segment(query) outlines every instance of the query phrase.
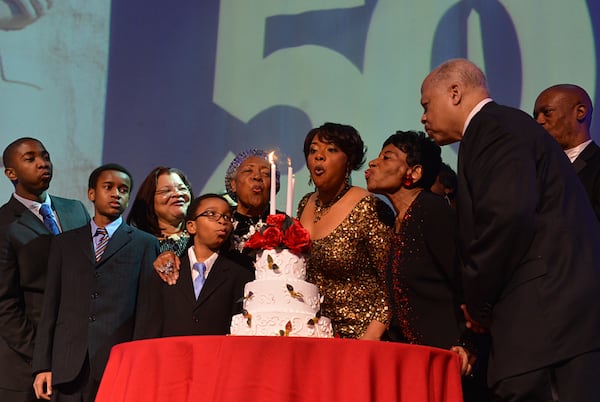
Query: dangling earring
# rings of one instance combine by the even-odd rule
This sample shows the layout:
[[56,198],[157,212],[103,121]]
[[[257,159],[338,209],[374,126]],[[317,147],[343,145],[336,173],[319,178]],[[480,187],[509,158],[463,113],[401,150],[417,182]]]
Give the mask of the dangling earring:
[[413,180],[412,176],[411,176],[407,174],[403,180],[403,184],[405,187],[409,187],[413,184],[414,180]]

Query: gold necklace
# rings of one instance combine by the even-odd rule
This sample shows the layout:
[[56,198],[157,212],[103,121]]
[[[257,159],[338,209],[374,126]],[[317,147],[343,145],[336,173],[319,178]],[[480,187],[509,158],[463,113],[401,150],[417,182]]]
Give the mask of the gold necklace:
[[351,187],[347,181],[344,187],[332,200],[324,204],[320,199],[317,193],[315,200],[315,208],[313,218],[313,223],[317,223],[322,217],[324,215],[329,211],[330,207],[343,197],[348,191]]

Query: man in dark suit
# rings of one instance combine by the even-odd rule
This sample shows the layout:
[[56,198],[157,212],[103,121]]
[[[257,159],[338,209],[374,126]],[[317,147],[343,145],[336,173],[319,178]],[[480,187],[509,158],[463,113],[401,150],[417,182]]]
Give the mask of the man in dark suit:
[[466,305],[464,313],[472,329],[488,328],[492,339],[488,378],[497,399],[505,401],[600,401],[600,385],[596,379],[600,363],[600,229],[583,187],[559,146],[536,121],[522,111],[497,104],[490,99],[484,74],[469,60],[457,59],[448,61],[435,69],[427,76],[421,87],[422,121],[428,134],[441,146],[459,140],[457,206],[459,246],[463,267],[463,279]]
[[44,223],[44,219],[40,212],[42,205],[46,205],[57,231],[65,231],[84,225],[90,218],[82,202],[49,195],[47,191],[52,178],[53,168],[50,156],[42,143],[36,139],[27,137],[17,139],[7,146],[3,153],[4,172],[16,190],[7,203],[0,207],[0,401],[20,402],[36,400],[32,389],[31,364],[33,353],[35,332],[42,307],[43,292],[45,288],[48,256],[52,234]]
[[131,175],[120,165],[106,164],[93,171],[89,179],[88,197],[94,204],[94,216],[88,225],[64,233],[53,240],[48,265],[48,281],[34,350],[33,371],[36,377],[33,385],[38,398],[60,401],[93,401],[112,346],[118,343],[160,335],[153,316],[158,307],[157,288],[151,289],[155,274],[152,264],[158,253],[158,241],[154,236],[131,227],[123,222],[121,215],[127,206],[132,185]]
[[[164,312],[163,336],[200,335],[222,335],[230,333],[231,316],[242,312],[242,301],[245,284],[254,279],[254,273],[223,254],[220,250],[232,232],[232,209],[224,198],[215,194],[206,194],[193,200],[188,209],[186,217],[186,227],[193,239],[193,244],[181,258],[179,280],[172,286],[161,283],[163,300],[161,304],[168,308]],[[204,268],[198,269],[199,264],[203,264]],[[161,282],[157,274],[155,280]]]
[[587,193],[597,217],[600,219],[600,148],[591,138],[590,131],[593,107],[590,97],[584,89],[576,85],[566,84],[559,84],[550,87],[541,92],[536,99],[534,109],[534,118],[554,137],[570,160]]

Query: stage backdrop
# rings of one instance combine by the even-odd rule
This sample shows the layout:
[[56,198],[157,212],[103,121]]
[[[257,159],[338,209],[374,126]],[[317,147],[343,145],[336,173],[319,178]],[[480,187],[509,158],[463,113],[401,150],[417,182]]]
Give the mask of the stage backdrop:
[[[429,71],[448,58],[468,57],[484,68],[495,100],[531,112],[536,95],[547,86],[567,82],[584,86],[598,105],[599,85],[597,79],[600,38],[600,3],[595,0],[464,0],[321,0],[315,1],[179,0],[175,3],[153,0],[95,1],[0,0],[0,148],[19,136],[37,136],[45,142],[53,158],[56,172],[51,192],[86,200],[86,182],[89,172],[102,162],[119,162],[131,169],[138,184],[155,165],[179,166],[191,179],[196,193],[224,191],[223,175],[234,154],[251,146],[275,151],[283,163],[290,157],[296,174],[296,201],[310,189],[302,149],[303,139],[310,128],[329,121],[351,124],[359,130],[368,148],[367,160],[376,156],[384,139],[398,129],[421,129],[420,84]],[[0,201],[5,202],[12,190],[8,180],[0,180]],[[456,147],[444,147],[443,158],[455,167]],[[353,184],[364,185],[362,172],[353,175]],[[277,201],[283,209],[284,185]],[[598,107],[595,112],[596,127],[600,127]],[[44,9],[33,9],[38,2]]]

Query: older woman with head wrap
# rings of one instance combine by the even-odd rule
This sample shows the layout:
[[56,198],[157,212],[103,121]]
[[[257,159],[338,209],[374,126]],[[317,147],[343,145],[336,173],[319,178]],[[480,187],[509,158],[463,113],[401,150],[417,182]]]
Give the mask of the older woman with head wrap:
[[[237,203],[234,213],[234,230],[232,234],[232,245],[235,250],[241,252],[245,243],[251,234],[253,234],[257,224],[264,222],[269,212],[270,178],[270,165],[268,161],[268,155],[265,151],[258,149],[248,149],[237,154],[230,164],[225,176],[225,185],[229,197]],[[279,170],[276,175],[277,192],[279,189]],[[246,264],[252,265],[252,261],[247,261]]]

